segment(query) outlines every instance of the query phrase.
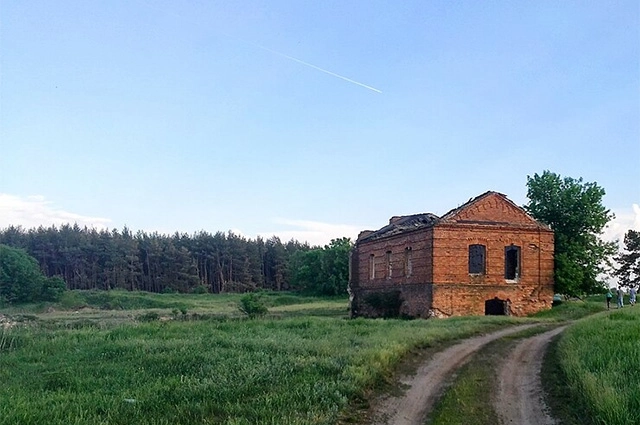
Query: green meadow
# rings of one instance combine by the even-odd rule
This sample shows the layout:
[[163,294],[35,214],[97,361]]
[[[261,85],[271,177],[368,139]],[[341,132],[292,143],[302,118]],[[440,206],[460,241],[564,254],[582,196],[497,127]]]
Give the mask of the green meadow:
[[400,360],[413,350],[515,323],[516,319],[505,317],[473,317],[426,321],[347,319],[347,299],[311,298],[288,294],[264,294],[263,299],[270,309],[267,317],[251,320],[242,317],[236,308],[240,295],[190,295],[72,292],[58,305],[33,305],[10,311],[21,323],[1,332],[0,345],[0,424],[335,424],[352,402],[364,397],[367,391],[387,381]]

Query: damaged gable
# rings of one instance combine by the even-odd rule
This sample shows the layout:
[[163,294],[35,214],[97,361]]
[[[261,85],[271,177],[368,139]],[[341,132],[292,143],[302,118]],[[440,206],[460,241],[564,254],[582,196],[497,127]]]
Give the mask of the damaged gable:
[[522,208],[518,206],[501,193],[490,191],[470,200],[459,207],[450,211],[442,216],[442,222],[448,222],[482,224],[515,225],[530,227],[536,227],[548,229],[548,227],[538,222]]
[[427,213],[423,213],[421,214],[417,214],[405,216],[397,216],[391,217],[389,224],[376,231],[362,231],[358,238],[358,242],[373,240],[392,236],[411,231],[431,227],[440,219],[435,214]]

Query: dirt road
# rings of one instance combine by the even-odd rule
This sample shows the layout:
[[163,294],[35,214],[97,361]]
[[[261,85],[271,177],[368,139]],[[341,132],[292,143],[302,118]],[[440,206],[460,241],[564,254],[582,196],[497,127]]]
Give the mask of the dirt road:
[[566,325],[541,334],[525,339],[518,344],[503,364],[498,372],[500,386],[494,407],[502,421],[503,425],[552,425],[556,423],[548,414],[542,398],[542,385],[540,375],[543,357],[548,344],[553,338],[564,330]]
[[391,395],[375,404],[372,425],[423,425],[426,415],[431,409],[446,385],[447,381],[455,370],[471,359],[472,355],[488,343],[498,339],[527,329],[537,325],[531,325],[521,325],[485,335],[467,339],[436,354],[427,362],[420,367],[414,375],[401,378],[401,385],[407,389],[403,395],[396,397]]

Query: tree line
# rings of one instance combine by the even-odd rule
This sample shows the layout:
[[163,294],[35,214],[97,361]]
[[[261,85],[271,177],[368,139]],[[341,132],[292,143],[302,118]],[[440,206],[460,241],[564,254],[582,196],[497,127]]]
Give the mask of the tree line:
[[[22,249],[35,259],[43,275],[48,278],[57,277],[63,279],[68,289],[120,289],[156,292],[245,292],[258,289],[281,290],[303,290],[311,293],[333,295],[347,293],[349,253],[353,243],[347,238],[336,239],[324,247],[314,247],[292,240],[284,244],[278,237],[249,239],[231,232],[162,235],[140,231],[134,234],[126,227],[121,230],[99,230],[67,224],[59,227],[28,229],[13,226],[0,230],[0,244]],[[640,233],[631,229],[625,236],[623,252],[618,252],[617,242],[606,242],[601,239],[604,227],[615,217],[603,204],[604,189],[597,184],[544,171],[527,177],[527,196],[530,200],[524,207],[534,218],[549,225],[555,232],[554,280],[556,292],[571,296],[596,293],[605,290],[604,277],[614,275],[626,286],[640,285]]]
[[[19,226],[10,226],[0,231],[0,244],[22,249],[36,260],[44,277],[59,277],[65,281],[67,289],[97,289],[102,290],[119,289],[155,292],[212,292],[244,292],[258,289],[277,290],[301,289],[318,293],[346,293],[348,274],[348,250],[351,244],[346,238],[334,246],[315,247],[294,240],[284,243],[277,237],[249,239],[230,231],[211,233],[203,231],[191,235],[180,233],[169,235],[139,231],[134,234],[127,226],[120,230],[102,230],[67,224],[58,227],[54,226],[25,229]],[[337,252],[339,247],[347,260],[340,260],[341,270],[329,270],[324,275],[333,285],[329,290],[291,269],[305,264],[306,254],[310,252]],[[321,275],[323,270],[319,269],[311,274]],[[335,272],[339,277],[331,276]]]

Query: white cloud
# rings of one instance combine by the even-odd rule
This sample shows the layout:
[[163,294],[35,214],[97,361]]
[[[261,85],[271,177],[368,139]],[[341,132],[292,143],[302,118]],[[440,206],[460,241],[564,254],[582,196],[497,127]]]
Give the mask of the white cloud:
[[0,228],[5,228],[9,226],[21,226],[26,229],[41,226],[46,226],[78,223],[77,224],[82,227],[86,226],[101,229],[108,228],[111,219],[96,217],[90,217],[66,211],[57,207],[47,200],[42,196],[35,196],[21,197],[4,193],[0,193]]
[[323,246],[329,244],[331,240],[343,237],[349,237],[354,242],[358,234],[363,228],[359,226],[340,224],[334,224],[304,220],[298,220],[281,219],[274,221],[278,224],[294,228],[293,229],[270,231],[257,234],[264,238],[268,238],[272,236],[277,236],[284,242],[294,239],[300,242],[307,242],[311,245],[318,245]]
[[602,238],[607,241],[611,241],[618,240],[622,243],[624,236],[628,230],[633,230],[640,231],[640,205],[636,204],[633,204],[630,209],[620,209],[613,211],[616,217],[616,218],[609,223],[605,229]]

